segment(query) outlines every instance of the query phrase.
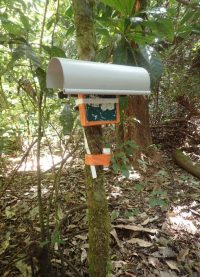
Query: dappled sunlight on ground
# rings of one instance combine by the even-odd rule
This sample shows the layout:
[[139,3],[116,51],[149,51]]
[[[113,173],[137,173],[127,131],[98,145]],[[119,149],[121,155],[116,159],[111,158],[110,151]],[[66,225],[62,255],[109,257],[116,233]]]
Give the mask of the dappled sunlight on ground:
[[[196,209],[198,205],[196,201],[194,201],[188,205],[177,206],[173,206],[171,211],[167,213],[167,220],[170,225],[171,229],[175,230],[176,231],[182,231],[195,235],[198,231],[199,226],[200,228],[199,220],[194,217],[196,216],[200,217],[200,212],[199,214],[198,209]],[[195,210],[193,209],[194,207],[195,209]]]
[[[40,166],[42,171],[44,171],[48,170],[53,166],[58,163],[62,161],[63,158],[61,156],[55,155],[45,154],[47,155],[41,156],[40,161]],[[21,166],[19,167],[18,172],[31,171],[37,171],[37,157],[35,156],[31,158],[29,158],[23,162]],[[18,159],[20,158],[14,158],[10,159],[13,163],[21,161]],[[70,158],[66,161],[67,163],[71,161],[72,159],[72,157],[68,157]]]
[[131,170],[129,171],[129,175],[130,176],[126,177],[122,175],[119,175],[117,179],[119,181],[121,181],[125,179],[136,181],[140,179],[141,178],[141,174],[135,170]]

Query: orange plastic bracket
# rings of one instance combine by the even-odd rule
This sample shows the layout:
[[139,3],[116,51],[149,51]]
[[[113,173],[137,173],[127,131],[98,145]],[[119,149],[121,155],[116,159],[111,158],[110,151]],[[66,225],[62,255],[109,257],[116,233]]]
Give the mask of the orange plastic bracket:
[[91,154],[85,154],[85,164],[87,165],[98,166],[100,165],[105,166],[109,166],[110,162],[111,156],[110,154],[99,154],[95,155]]

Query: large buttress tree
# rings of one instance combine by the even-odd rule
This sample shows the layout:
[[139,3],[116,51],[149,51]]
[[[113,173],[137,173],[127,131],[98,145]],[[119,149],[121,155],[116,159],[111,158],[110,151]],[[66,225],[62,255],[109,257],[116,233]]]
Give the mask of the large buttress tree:
[[[91,277],[105,277],[108,269],[109,254],[110,220],[108,210],[108,205],[106,197],[102,167],[97,167],[97,179],[92,179],[89,165],[85,167],[86,183],[86,187],[88,210],[89,238],[89,273]],[[75,24],[78,55],[81,60],[95,60],[96,48],[95,32],[93,15],[95,4],[95,0],[73,0],[73,4]],[[101,126],[96,126],[92,127],[85,127],[84,130],[91,153],[96,154],[102,153],[102,130]]]

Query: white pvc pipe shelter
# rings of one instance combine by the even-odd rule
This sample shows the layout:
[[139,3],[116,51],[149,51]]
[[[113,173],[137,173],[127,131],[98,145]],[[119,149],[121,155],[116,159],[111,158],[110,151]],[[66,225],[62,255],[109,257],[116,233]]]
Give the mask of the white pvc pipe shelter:
[[150,78],[148,72],[143,68],[139,67],[119,65],[102,63],[85,61],[67,59],[63,58],[53,58],[49,63],[47,73],[47,88],[57,88],[64,89],[65,93],[70,94],[83,94],[114,95],[145,95],[150,94]]

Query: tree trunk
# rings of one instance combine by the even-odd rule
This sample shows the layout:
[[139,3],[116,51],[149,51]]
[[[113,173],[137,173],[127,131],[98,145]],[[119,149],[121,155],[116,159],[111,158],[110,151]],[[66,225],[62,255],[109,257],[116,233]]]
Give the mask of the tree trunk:
[[[126,114],[128,119],[128,122],[125,134],[125,139],[128,140],[132,140],[136,142],[141,148],[143,148],[147,147],[152,144],[152,140],[149,123],[149,119],[148,98],[145,96],[131,96],[133,97],[129,97],[129,100],[128,105],[126,110]],[[133,14],[140,11],[141,9],[145,9],[147,4],[147,0],[137,0],[133,9]],[[133,40],[131,44],[133,48],[137,47],[137,46]]]
[[[86,165],[85,169],[86,179],[86,188],[88,209],[89,233],[89,271],[90,277],[105,277],[107,273],[109,258],[109,249],[110,227],[110,219],[108,209],[108,205],[105,190],[102,166],[97,168],[97,179],[92,179],[90,167]],[[83,60],[95,60],[95,52],[96,46],[93,15],[95,0],[73,0],[74,15],[75,19],[76,35],[78,54],[79,58]],[[85,127],[84,129],[90,150],[92,154],[97,154],[102,153],[102,130],[101,126],[95,126],[93,127]]]
[[146,96],[132,96],[134,97],[129,97],[129,100],[128,105],[126,111],[126,119],[128,122],[127,127],[125,133],[125,139],[128,140],[133,140],[142,148],[144,148],[152,144],[151,131],[150,133],[149,119],[148,100]]

